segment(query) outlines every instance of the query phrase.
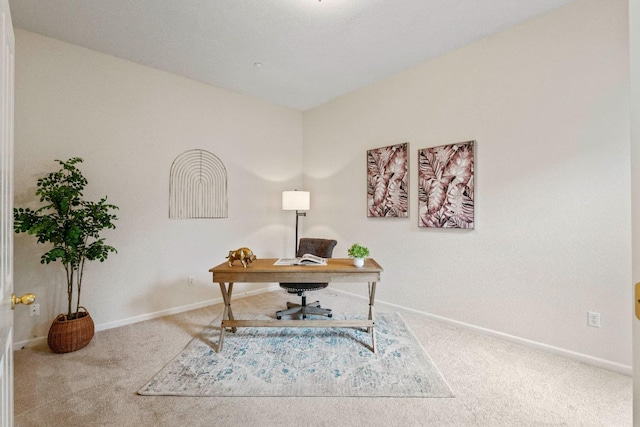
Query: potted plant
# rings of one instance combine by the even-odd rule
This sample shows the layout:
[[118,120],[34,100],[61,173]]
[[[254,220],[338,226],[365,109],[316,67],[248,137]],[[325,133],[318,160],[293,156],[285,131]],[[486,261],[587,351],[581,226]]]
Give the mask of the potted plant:
[[[85,262],[94,260],[105,261],[111,252],[117,252],[115,248],[105,243],[105,239],[100,237],[100,231],[115,228],[114,222],[118,218],[111,212],[119,207],[106,203],[106,196],[96,203],[84,200],[83,191],[88,182],[76,165],[84,160],[76,157],[67,161],[55,160],[62,166],[59,171],[53,172],[38,180],[35,194],[44,205],[36,210],[28,208],[14,208],[14,232],[19,233],[25,232],[36,237],[38,242],[54,246],[41,256],[41,263],[49,264],[54,261],[61,261],[66,273],[68,304],[67,313],[58,315],[49,330],[48,343],[53,352],[64,353],[80,349],[87,345],[94,335],[94,324],[87,310],[80,305],[80,300]],[[72,304],[74,291],[76,295],[75,306]]]
[[354,266],[359,267],[357,268],[363,267],[364,263],[364,259],[370,256],[369,248],[359,245],[358,243],[354,243],[348,250],[348,256],[354,258]]

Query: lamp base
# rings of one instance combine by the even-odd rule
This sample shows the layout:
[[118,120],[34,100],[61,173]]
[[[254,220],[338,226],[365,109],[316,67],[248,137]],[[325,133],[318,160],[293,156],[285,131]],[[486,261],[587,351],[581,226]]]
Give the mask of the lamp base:
[[304,216],[302,217],[306,217],[306,212],[302,212],[298,210],[296,210],[296,218],[295,233],[294,252],[294,256],[297,256],[298,240],[299,217]]

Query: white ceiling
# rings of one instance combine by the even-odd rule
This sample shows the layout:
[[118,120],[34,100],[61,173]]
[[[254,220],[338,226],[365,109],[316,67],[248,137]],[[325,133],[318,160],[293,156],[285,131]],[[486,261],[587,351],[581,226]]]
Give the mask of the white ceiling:
[[156,0],[9,0],[14,26],[20,28],[197,80],[212,85],[303,111],[545,12],[574,0]]

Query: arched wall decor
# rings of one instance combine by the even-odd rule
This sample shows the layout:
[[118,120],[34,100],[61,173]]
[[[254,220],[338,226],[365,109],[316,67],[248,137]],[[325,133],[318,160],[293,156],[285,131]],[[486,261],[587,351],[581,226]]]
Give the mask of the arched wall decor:
[[227,190],[227,175],[225,166],[218,157],[208,151],[197,149],[193,149],[180,154],[172,163],[170,173],[169,218],[185,219],[190,218],[224,218],[228,217]]

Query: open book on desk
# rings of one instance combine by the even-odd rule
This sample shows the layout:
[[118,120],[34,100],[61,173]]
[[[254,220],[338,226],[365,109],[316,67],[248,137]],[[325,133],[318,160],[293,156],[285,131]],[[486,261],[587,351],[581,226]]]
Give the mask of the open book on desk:
[[273,264],[275,265],[327,265],[327,259],[311,254],[305,254],[301,257],[293,258],[280,258]]

